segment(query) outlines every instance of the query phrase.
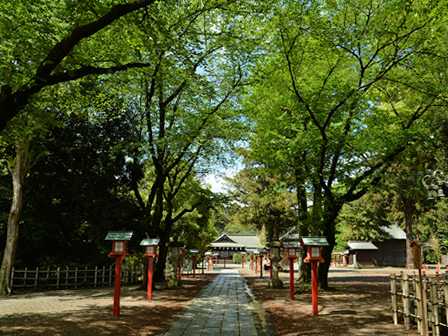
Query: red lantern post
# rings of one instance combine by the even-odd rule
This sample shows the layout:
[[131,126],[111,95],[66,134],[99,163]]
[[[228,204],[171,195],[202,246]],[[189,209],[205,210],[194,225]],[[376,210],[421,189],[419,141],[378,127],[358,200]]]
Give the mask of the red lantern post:
[[254,264],[253,266],[254,262],[254,255],[253,252],[250,256],[251,262],[251,270],[253,270],[254,266],[253,268]]
[[257,250],[255,253],[255,274],[259,273],[258,272],[258,265],[259,253]]
[[114,289],[114,295],[113,316],[118,316],[120,313],[120,300],[121,278],[121,265],[123,257],[128,257],[127,250],[127,241],[131,240],[133,232],[109,232],[104,240],[112,240],[113,242],[112,252],[107,256],[111,257],[116,258],[115,272]]
[[148,258],[148,270],[147,293],[147,300],[152,300],[152,289],[153,267],[153,258],[158,257],[157,252],[157,247],[159,244],[160,240],[158,239],[143,239],[140,244],[140,246],[144,246],[145,248],[145,253],[143,256],[144,258]]
[[207,271],[210,271],[210,261],[212,254],[211,252],[206,252],[205,254],[207,258]]
[[294,295],[294,262],[297,258],[297,253],[300,248],[300,246],[298,242],[284,242],[283,245],[286,250],[286,256],[289,260],[290,266],[290,300],[294,300],[295,296]]
[[[312,304],[313,316],[318,316],[318,292],[317,269],[317,263],[325,262],[321,254],[321,246],[328,246],[328,243],[325,237],[302,237],[302,245],[305,245],[307,248],[307,255],[303,262],[311,263],[312,269]],[[336,266],[336,259],[335,264]]]
[[190,252],[192,256],[193,262],[193,278],[195,278],[196,262],[197,255],[199,252],[199,251],[195,249],[191,249]]
[[241,252],[242,260],[242,269],[244,269],[244,259],[246,252]]

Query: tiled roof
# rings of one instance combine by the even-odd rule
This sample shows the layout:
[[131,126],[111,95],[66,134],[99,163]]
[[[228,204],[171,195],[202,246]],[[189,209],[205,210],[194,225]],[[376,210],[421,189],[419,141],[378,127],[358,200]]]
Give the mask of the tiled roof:
[[371,241],[349,241],[349,242],[346,247],[347,249],[354,250],[378,250],[378,247],[374,245]]

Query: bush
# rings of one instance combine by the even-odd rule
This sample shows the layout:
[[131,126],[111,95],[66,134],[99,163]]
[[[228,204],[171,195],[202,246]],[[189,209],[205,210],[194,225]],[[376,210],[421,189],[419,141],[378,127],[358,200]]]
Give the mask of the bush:
[[233,256],[233,262],[236,263],[241,263],[242,261],[242,257],[240,253],[235,253]]

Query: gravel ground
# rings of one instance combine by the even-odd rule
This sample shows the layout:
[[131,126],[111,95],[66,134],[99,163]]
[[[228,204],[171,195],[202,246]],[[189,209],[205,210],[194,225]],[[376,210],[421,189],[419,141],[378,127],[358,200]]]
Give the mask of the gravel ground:
[[0,299],[0,335],[19,335],[23,336],[46,335],[53,336],[98,335],[157,335],[175,315],[211,281],[217,273],[205,274],[207,275],[198,275],[194,280],[191,276],[182,278],[182,288],[176,289],[163,289],[163,284],[159,284],[159,289],[153,292],[153,301],[146,300],[146,291],[133,287],[121,287],[120,316],[116,317],[112,316],[113,300],[113,288],[105,288],[49,291],[34,293],[30,292]]
[[[113,297],[113,288],[66,290],[21,293],[7,298],[0,298],[0,335],[42,336],[107,335],[124,335],[128,336],[157,335],[165,328],[168,323],[220,270],[204,275],[198,275],[194,280],[191,276],[182,278],[183,288],[168,290],[159,284],[152,301],[146,300],[146,291],[133,287],[122,287],[120,316],[116,317],[112,316]],[[285,288],[276,290],[266,289],[269,275],[265,270],[263,279],[247,268],[241,272],[258,300],[254,303],[266,328],[274,335],[287,336],[300,335],[339,336],[358,335],[362,336],[375,335],[389,336],[404,335],[418,335],[416,328],[406,332],[403,325],[395,326],[392,322],[392,315],[390,311],[389,273],[399,273],[400,269],[377,269],[371,270],[331,269],[329,276],[333,291],[319,291],[319,316],[312,316],[311,293],[295,294],[295,301],[289,300],[289,274],[283,271],[281,275]]]

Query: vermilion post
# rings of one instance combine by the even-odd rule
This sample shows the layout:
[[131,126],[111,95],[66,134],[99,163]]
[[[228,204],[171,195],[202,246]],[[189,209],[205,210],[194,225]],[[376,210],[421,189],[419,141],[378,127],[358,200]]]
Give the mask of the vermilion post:
[[255,273],[258,273],[258,256],[256,256],[255,259]]
[[224,256],[223,255],[224,263],[224,268],[226,268],[226,258],[228,257]]
[[[253,270],[253,256],[251,256],[251,270]],[[447,268],[448,270],[448,267]]]
[[263,277],[263,258],[264,257],[260,256],[260,277]]
[[181,280],[181,276],[182,270],[181,271],[182,263],[182,258],[179,259],[178,274],[178,279]]
[[318,314],[318,290],[317,271],[317,263],[316,261],[312,261],[312,304],[313,316],[317,316]]
[[113,316],[118,316],[120,312],[120,296],[121,276],[121,267],[122,257],[117,255],[116,260],[115,271],[114,292],[114,301],[113,312]]
[[147,300],[152,300],[152,284],[153,266],[153,258],[154,257],[150,256],[148,258],[148,274],[147,293]]
[[196,256],[193,256],[193,278],[195,278],[196,263]]
[[294,260],[293,258],[289,258],[290,264],[290,299],[293,300],[294,300]]
[[242,269],[244,269],[244,253],[242,256]]

